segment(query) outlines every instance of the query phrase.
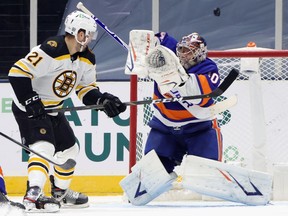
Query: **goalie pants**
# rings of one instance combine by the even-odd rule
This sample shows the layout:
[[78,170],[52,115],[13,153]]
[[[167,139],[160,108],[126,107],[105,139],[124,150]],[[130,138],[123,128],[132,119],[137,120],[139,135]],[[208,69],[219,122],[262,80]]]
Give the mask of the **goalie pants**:
[[159,124],[159,121],[153,121],[153,118],[149,125],[151,128],[146,144],[145,150],[145,154],[154,149],[159,157],[165,168],[168,173],[170,173],[174,170],[175,166],[180,165],[182,162],[184,155],[193,155],[209,159],[221,161],[222,157],[222,136],[216,119],[212,121],[208,121],[199,123],[195,123],[178,128],[173,128],[169,127]]
[[26,113],[22,111],[16,106],[14,102],[12,104],[12,110],[19,127],[22,142],[27,146],[41,140],[46,141],[52,143],[55,147],[55,153],[59,151],[63,151],[70,148],[75,145],[76,141],[75,135],[64,114],[60,113],[56,116],[47,115],[47,118],[41,120],[29,119]]

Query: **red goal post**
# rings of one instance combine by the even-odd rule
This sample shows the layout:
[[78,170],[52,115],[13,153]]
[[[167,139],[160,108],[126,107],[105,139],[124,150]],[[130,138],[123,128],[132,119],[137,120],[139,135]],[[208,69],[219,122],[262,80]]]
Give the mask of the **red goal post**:
[[[276,50],[260,48],[251,48],[247,48],[223,51],[208,51],[208,57],[215,61],[219,68],[219,72],[222,79],[227,76],[228,72],[233,68],[240,70],[240,74],[237,84],[231,86],[231,93],[237,93],[241,92],[238,106],[245,108],[252,105],[248,100],[252,93],[255,94],[253,87],[253,83],[249,84],[248,80],[252,79],[250,74],[241,71],[243,64],[243,60],[251,59],[251,65],[255,64],[252,60],[257,60],[257,67],[259,67],[259,74],[261,81],[260,83],[264,85],[264,92],[257,92],[261,97],[256,100],[256,103],[263,103],[261,98],[265,96],[269,98],[263,98],[265,102],[283,99],[283,95],[279,94],[275,84],[279,80],[280,87],[279,92],[286,91],[284,104],[288,106],[288,98],[286,88],[288,80],[288,50]],[[268,116],[265,116],[266,122],[259,126],[259,131],[255,131],[249,125],[253,123],[243,123],[243,128],[235,126],[239,120],[236,116],[241,114],[235,107],[235,112],[231,111],[232,119],[228,120],[234,123],[234,129],[228,129],[223,126],[224,137],[228,137],[224,142],[229,142],[229,146],[224,150],[228,159],[234,160],[232,155],[238,153],[238,157],[234,162],[244,163],[244,166],[250,166],[254,163],[248,154],[251,149],[255,150],[256,158],[263,153],[263,149],[253,149],[258,147],[253,146],[254,140],[253,133],[261,134],[261,128],[277,130],[279,128],[268,121],[280,120],[283,113],[278,110],[280,115],[270,115],[272,108],[265,105],[264,110],[262,114],[256,114],[256,119],[253,113],[247,116],[258,122],[268,111]],[[153,109],[150,105],[144,106],[130,106],[130,151],[129,168],[131,168],[141,157],[149,131],[147,124],[153,113]],[[131,76],[130,96],[131,101],[144,100],[152,96],[151,80],[138,79],[136,75]],[[288,152],[283,146],[288,139],[284,138],[285,134],[280,133],[281,139],[275,146],[279,146],[279,152],[274,152],[269,160],[269,167],[276,163],[284,163],[288,162],[288,158],[284,159],[281,155]],[[251,137],[245,139],[244,135],[239,137],[239,133],[244,133]],[[272,136],[265,139],[265,142],[272,140],[277,137]],[[245,143],[247,150],[241,148],[241,143]],[[257,107],[250,108],[248,112],[257,110]],[[267,94],[267,88],[270,88],[272,93]],[[264,141],[260,138],[260,145]],[[280,125],[283,126],[285,122],[281,122]],[[244,90],[246,95],[241,95]],[[277,158],[280,153],[281,159]],[[241,99],[246,97],[247,101]],[[255,83],[259,84],[256,78]],[[231,136],[236,136],[233,138],[228,138]],[[228,88],[227,94],[230,93]],[[258,97],[259,95],[252,95]],[[140,141],[138,140],[140,135]]]

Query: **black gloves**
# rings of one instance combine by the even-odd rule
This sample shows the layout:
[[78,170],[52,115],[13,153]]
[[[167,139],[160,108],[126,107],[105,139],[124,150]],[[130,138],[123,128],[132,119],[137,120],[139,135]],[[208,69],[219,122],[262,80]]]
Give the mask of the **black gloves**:
[[98,99],[97,104],[98,105],[103,105],[104,108],[99,110],[101,110],[104,111],[108,117],[114,117],[118,115],[126,110],[126,104],[122,103],[119,98],[113,95],[106,92],[102,94],[102,96]]
[[26,111],[28,118],[32,119],[39,120],[46,118],[46,115],[45,108],[39,96],[35,91],[34,93],[28,96],[26,100],[21,104],[24,105],[26,109]]

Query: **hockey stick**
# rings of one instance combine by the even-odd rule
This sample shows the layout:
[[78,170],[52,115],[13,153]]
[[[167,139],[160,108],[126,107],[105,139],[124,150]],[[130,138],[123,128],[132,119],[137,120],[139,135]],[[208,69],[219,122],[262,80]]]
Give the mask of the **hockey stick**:
[[[206,107],[201,107],[197,105],[191,106],[190,106],[188,110],[192,113],[194,114],[192,115],[198,119],[209,119],[213,118],[218,114],[227,110],[232,107],[236,105],[238,100],[236,95],[234,95],[222,101],[217,102],[217,103],[212,106]],[[58,112],[64,112],[64,110],[69,109],[70,112],[70,109],[68,108],[63,108],[63,110],[61,109],[60,108]],[[86,109],[87,106],[84,106],[82,107]],[[127,104],[130,103],[128,102],[124,103]],[[47,110],[48,112],[51,110]]]
[[215,118],[216,115],[223,112],[236,105],[238,100],[236,95],[234,95],[222,101],[217,102],[217,103],[212,106],[206,107],[201,107],[196,105],[189,107],[189,111],[198,119],[210,119]]
[[65,170],[68,170],[76,166],[76,161],[72,159],[68,159],[65,163],[61,164],[60,164],[56,161],[48,158],[33,150],[19,142],[10,137],[5,134],[1,132],[0,131],[0,135],[1,135],[6,138],[18,145],[22,147],[24,149],[30,152],[35,154],[51,163],[60,167]]
[[[160,103],[173,102],[187,100],[203,98],[210,98],[219,96],[224,93],[237,77],[239,73],[239,71],[233,68],[230,72],[220,85],[215,90],[208,94],[197,95],[180,97],[165,98],[161,98],[153,100],[153,99],[138,101],[134,101],[126,102],[124,103],[128,106],[137,105],[149,104]],[[53,109],[46,110],[47,113],[62,112],[71,111],[75,111],[91,109],[102,109],[104,105],[87,105],[89,106],[69,107],[65,108]]]
[[124,48],[127,50],[129,50],[129,46],[113,32],[109,30],[109,28],[102,22],[96,17],[84,6],[82,2],[80,2],[77,4],[77,8],[81,10],[85,13],[91,16],[100,27],[104,30],[115,40]]

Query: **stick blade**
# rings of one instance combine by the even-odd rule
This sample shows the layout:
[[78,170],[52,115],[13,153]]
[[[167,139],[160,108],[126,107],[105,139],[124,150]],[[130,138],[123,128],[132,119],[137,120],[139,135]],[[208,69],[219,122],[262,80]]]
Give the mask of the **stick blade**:
[[76,161],[72,159],[68,159],[64,164],[62,164],[58,166],[65,170],[68,170],[74,168],[76,165]]

